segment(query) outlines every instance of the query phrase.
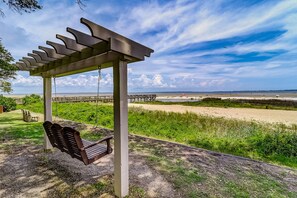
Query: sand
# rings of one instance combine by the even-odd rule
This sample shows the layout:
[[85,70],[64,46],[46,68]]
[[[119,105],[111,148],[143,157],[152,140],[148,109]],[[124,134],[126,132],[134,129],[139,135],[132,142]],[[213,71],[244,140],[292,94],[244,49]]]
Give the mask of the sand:
[[169,112],[177,112],[181,113],[190,112],[198,114],[206,115],[211,116],[228,118],[232,119],[249,120],[247,121],[253,120],[263,122],[274,123],[293,124],[297,124],[297,111],[279,110],[261,109],[239,108],[227,108],[205,107],[197,107],[177,105],[160,105],[138,104],[134,104],[130,103],[128,107],[140,107],[149,110],[159,110]]

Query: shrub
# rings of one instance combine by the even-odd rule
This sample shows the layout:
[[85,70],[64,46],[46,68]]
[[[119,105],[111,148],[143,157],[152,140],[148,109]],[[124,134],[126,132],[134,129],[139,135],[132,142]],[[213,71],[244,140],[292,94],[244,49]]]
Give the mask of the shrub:
[[207,98],[203,98],[202,101],[207,102],[215,102],[223,100],[220,98],[206,97]]
[[12,110],[15,110],[16,108],[16,103],[15,99],[7,97],[5,97],[2,95],[0,95],[0,106],[1,104],[4,108],[4,112],[8,112]]
[[40,102],[41,101],[41,97],[39,95],[35,94],[31,94],[30,96],[26,96],[22,99],[23,103],[23,105],[27,105]]

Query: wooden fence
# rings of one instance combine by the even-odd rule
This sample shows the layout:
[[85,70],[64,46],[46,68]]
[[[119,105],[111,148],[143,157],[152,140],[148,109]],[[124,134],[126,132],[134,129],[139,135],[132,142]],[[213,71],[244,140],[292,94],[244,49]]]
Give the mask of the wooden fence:
[[[62,103],[75,102],[96,102],[97,98],[96,96],[77,96],[75,97],[53,97],[52,100],[54,102]],[[138,102],[155,101],[156,99],[156,94],[153,94],[149,95],[128,95],[128,101],[131,102]],[[98,101],[108,103],[113,102],[113,96],[99,96]]]

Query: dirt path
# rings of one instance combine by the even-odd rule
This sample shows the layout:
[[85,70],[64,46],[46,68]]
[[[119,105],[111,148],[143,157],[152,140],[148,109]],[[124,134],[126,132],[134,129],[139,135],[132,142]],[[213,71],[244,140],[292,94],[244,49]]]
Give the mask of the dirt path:
[[141,107],[148,110],[158,110],[170,112],[178,112],[180,113],[191,112],[199,114],[213,116],[218,117],[222,117],[234,119],[249,120],[253,120],[266,122],[273,123],[296,124],[297,124],[297,111],[278,110],[260,109],[238,108],[227,108],[205,107],[197,107],[177,105],[160,105],[138,104],[134,104],[130,103],[128,107]]

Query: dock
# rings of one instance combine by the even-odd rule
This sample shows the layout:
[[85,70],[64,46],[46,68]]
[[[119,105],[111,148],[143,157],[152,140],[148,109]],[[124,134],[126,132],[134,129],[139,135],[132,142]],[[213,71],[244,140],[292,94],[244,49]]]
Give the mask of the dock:
[[[62,103],[81,102],[95,102],[97,101],[105,103],[112,103],[113,101],[113,96],[111,95],[107,95],[109,96],[99,96],[98,100],[97,97],[98,96],[78,96],[72,97],[68,96],[62,97],[53,97],[52,100],[54,102]],[[155,95],[157,94],[146,94],[142,95],[128,95],[128,102],[132,103],[135,102],[142,102],[155,101],[157,96]]]

